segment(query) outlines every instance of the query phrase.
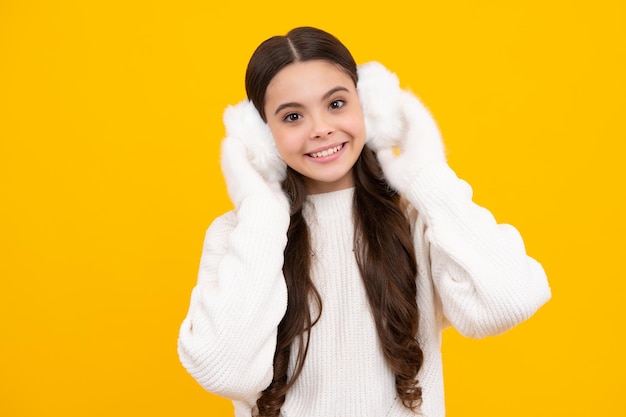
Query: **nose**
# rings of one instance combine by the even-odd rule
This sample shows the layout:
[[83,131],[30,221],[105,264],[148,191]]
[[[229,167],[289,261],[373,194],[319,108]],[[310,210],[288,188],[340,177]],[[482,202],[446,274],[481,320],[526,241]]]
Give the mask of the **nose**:
[[323,139],[330,136],[334,133],[335,129],[327,118],[322,115],[318,115],[313,117],[313,121],[311,133],[311,139]]

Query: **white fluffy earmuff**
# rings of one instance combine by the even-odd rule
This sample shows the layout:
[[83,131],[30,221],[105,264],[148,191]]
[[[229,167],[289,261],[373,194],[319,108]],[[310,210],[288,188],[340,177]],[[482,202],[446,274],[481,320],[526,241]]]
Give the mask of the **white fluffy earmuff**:
[[358,66],[358,80],[357,89],[363,112],[366,131],[366,144],[375,151],[397,145],[395,141],[403,135],[404,123],[401,108],[401,90],[397,76],[378,62],[373,61]]
[[359,81],[357,86],[365,120],[367,146],[376,151],[392,148],[403,148],[407,141],[433,142],[435,146],[442,146],[439,130],[429,111],[414,94],[401,88],[397,76],[378,62],[372,61],[358,67]]
[[251,101],[246,99],[235,105],[229,106],[224,110],[223,119],[227,136],[239,139],[244,145],[247,151],[248,159],[251,164],[264,179],[270,182],[281,182],[286,176],[286,165],[278,153],[273,136],[269,127],[263,120]]

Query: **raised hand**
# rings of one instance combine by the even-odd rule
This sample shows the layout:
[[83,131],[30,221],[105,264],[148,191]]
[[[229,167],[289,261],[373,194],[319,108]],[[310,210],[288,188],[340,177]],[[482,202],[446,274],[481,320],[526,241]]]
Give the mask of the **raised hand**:
[[385,176],[392,186],[402,191],[408,182],[423,167],[432,163],[445,163],[445,153],[439,130],[430,113],[414,94],[400,88],[397,77],[376,61],[359,66],[359,93],[365,117],[367,137],[367,145],[376,152]]
[[234,106],[229,106],[224,113],[224,120],[227,136],[222,142],[221,159],[222,170],[226,180],[228,192],[236,208],[240,206],[243,200],[248,196],[264,194],[275,199],[288,210],[289,206],[287,198],[281,188],[280,182],[286,177],[286,166],[277,152],[270,129],[263,121],[252,103],[247,99]]

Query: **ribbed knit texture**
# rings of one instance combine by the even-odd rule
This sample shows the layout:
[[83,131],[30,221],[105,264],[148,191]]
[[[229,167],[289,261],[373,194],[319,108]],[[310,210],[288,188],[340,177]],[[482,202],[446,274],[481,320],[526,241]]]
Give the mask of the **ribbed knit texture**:
[[394,377],[384,362],[374,323],[353,251],[353,240],[352,203],[353,189],[309,196],[304,213],[310,227],[313,253],[312,262],[312,278],[323,300],[323,311],[321,319],[312,331],[308,357],[302,374],[287,397],[284,409],[285,416],[352,416],[361,415],[384,416],[394,400],[395,394]]
[[[419,339],[426,359],[418,377],[423,390],[422,416],[443,417],[445,413],[441,353],[441,330],[451,324],[466,336],[479,337],[501,333],[529,317],[551,296],[543,269],[537,262],[526,256],[522,240],[514,227],[497,224],[489,212],[471,202],[471,189],[443,163],[423,168],[410,182],[404,195],[418,212],[412,225],[418,266],[418,305],[421,313]],[[286,226],[284,216],[269,211],[271,204],[259,201],[247,201],[236,214],[232,211],[214,221],[207,233],[197,286],[193,291],[188,315],[182,325],[179,340],[179,353],[183,364],[205,389],[234,400],[236,417],[248,417],[260,392],[270,383],[277,326],[286,308],[286,290],[281,272]],[[309,352],[302,374],[288,394],[282,412],[284,417],[404,417],[415,416],[396,399],[394,377],[385,362],[353,252],[352,189],[309,196],[304,211],[312,238],[312,277],[323,299],[322,317],[312,331]]]

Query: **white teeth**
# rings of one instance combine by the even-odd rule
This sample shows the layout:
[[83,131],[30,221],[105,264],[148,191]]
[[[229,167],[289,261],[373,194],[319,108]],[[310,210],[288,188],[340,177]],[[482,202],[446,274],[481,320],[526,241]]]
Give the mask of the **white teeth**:
[[343,145],[344,144],[342,144],[332,148],[323,151],[309,154],[311,156],[315,158],[323,157],[326,156],[331,155],[337,152],[342,149]]

